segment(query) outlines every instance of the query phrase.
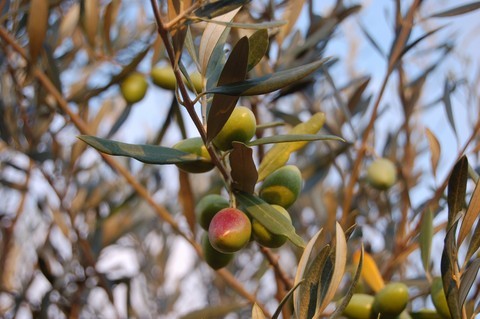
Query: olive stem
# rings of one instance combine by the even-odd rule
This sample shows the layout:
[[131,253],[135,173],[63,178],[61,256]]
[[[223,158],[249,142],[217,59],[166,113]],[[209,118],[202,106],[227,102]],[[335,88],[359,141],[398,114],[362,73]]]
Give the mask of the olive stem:
[[167,53],[171,63],[181,96],[183,97],[183,103],[189,115],[197,129],[209,153],[213,163],[219,170],[228,186],[230,184],[231,178],[225,167],[220,161],[215,150],[210,143],[207,143],[207,137],[205,129],[202,122],[195,111],[194,104],[189,96],[176,60],[176,56],[171,42],[169,36],[168,30],[162,20],[156,0],[150,0],[157,25],[157,30],[164,43]]

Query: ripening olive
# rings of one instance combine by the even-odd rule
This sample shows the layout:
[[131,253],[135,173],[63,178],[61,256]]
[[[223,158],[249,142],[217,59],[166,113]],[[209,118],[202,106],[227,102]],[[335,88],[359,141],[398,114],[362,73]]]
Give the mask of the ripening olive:
[[232,252],[228,254],[217,251],[210,243],[207,232],[202,235],[202,248],[205,260],[209,266],[215,270],[222,268],[228,265],[229,262],[233,259],[234,255]]
[[348,304],[344,310],[343,315],[350,319],[370,319],[372,307],[374,300],[374,296],[366,294],[361,293],[353,294]]
[[189,138],[182,140],[173,146],[173,148],[178,150],[196,155],[202,158],[202,160],[191,162],[179,163],[175,165],[186,172],[195,173],[201,173],[209,171],[214,168],[214,164],[211,162],[211,158],[209,153],[200,137],[196,137],[192,138]]
[[203,229],[208,230],[210,222],[216,213],[225,208],[229,207],[229,201],[223,197],[217,194],[210,194],[203,197],[197,204],[195,208],[196,217],[200,225]]
[[397,177],[397,171],[394,163],[388,159],[384,158],[380,158],[371,163],[367,170],[367,179],[370,184],[375,188],[380,190],[384,190],[388,189],[396,183]]
[[408,288],[405,284],[397,282],[393,282],[395,283],[390,283],[384,286],[380,291],[376,293],[372,307],[371,318],[377,318],[380,313],[381,318],[388,319],[393,319],[400,315],[405,309],[407,305],[409,297]]
[[221,210],[213,217],[210,223],[208,232],[211,245],[217,250],[224,253],[232,253],[237,251],[246,246],[250,240],[251,234],[251,223],[249,217],[239,209],[229,207]]
[[[283,235],[280,235],[272,233],[256,219],[252,219],[252,230],[253,238],[261,245],[265,247],[272,248],[276,248],[280,247],[287,241],[287,237]],[[291,218],[289,214],[286,209],[278,205],[271,205],[278,213],[284,216],[291,222]],[[281,218],[281,216],[271,216],[274,218]]]
[[278,205],[287,208],[295,202],[300,193],[302,185],[302,178],[300,170],[295,165],[287,165],[276,170],[266,177],[259,191],[259,196],[268,203]]
[[244,106],[236,106],[226,123],[217,135],[213,140],[213,143],[219,150],[226,151],[232,148],[232,142],[236,141],[244,143],[248,142],[255,135],[256,127],[256,120],[252,111],[248,108]]
[[437,277],[433,279],[430,292],[431,294],[432,301],[438,313],[442,318],[449,319],[451,318],[451,316],[448,304],[445,293],[443,287],[443,282],[441,277]]
[[147,92],[148,84],[144,76],[141,73],[135,72],[126,77],[120,85],[121,94],[125,98],[126,102],[132,104],[138,102],[144,98]]

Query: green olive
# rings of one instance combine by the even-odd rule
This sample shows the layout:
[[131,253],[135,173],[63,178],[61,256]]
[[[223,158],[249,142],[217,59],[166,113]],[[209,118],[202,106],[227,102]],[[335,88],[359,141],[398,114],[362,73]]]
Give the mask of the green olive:
[[[277,248],[282,246],[287,241],[287,237],[283,235],[279,235],[271,233],[268,229],[255,219],[253,219],[252,224],[252,230],[253,238],[261,245],[265,247],[272,248]],[[286,209],[280,206],[276,205],[271,205],[278,213],[284,216],[291,222],[291,218],[289,214]],[[276,217],[277,216],[271,216],[274,218],[281,218],[280,216]]]
[[152,69],[150,75],[153,83],[158,86],[164,89],[169,90],[175,90],[177,84],[173,69],[169,66],[157,66],[153,68]]
[[202,247],[204,258],[208,265],[215,270],[222,268],[228,265],[235,255],[232,253],[227,254],[217,251],[210,243],[207,232],[202,235]]
[[380,158],[371,163],[367,170],[367,179],[370,184],[373,187],[380,190],[384,190],[388,189],[394,185],[397,179],[397,170],[394,163],[388,159],[384,158]]
[[367,294],[357,293],[353,294],[348,304],[344,310],[343,313],[344,316],[350,319],[370,319],[370,317],[374,300],[374,296],[369,295]]
[[144,76],[141,73],[135,72],[126,77],[120,85],[120,88],[122,95],[127,102],[131,104],[138,102],[144,98],[147,92],[148,84]]
[[214,168],[214,164],[211,162],[211,158],[209,153],[200,137],[195,137],[183,140],[174,145],[173,148],[178,150],[196,155],[202,158],[202,160],[191,162],[179,163],[175,165],[185,171],[191,173],[201,173],[209,171]]
[[384,286],[375,296],[372,308],[371,319],[376,318],[380,313],[381,318],[388,319],[393,319],[400,315],[405,309],[408,303],[409,298],[408,289],[406,285],[402,283],[397,282],[395,283],[390,283]]
[[302,176],[300,170],[295,165],[287,165],[276,170],[266,177],[259,191],[259,196],[268,203],[278,205],[287,208],[293,204],[299,196],[302,186]]
[[448,304],[445,293],[443,287],[443,282],[441,277],[437,277],[433,279],[430,292],[431,294],[432,301],[438,313],[442,318],[449,319],[451,318],[451,316]]
[[256,120],[252,111],[248,108],[244,106],[236,106],[226,123],[217,135],[213,140],[213,144],[220,150],[225,151],[232,149],[232,142],[236,141],[244,143],[248,142],[255,135],[256,127]]
[[229,201],[223,197],[217,194],[210,194],[203,197],[197,204],[195,208],[195,212],[197,217],[198,222],[203,229],[208,230],[211,221],[215,214],[221,210],[225,208],[229,207]]

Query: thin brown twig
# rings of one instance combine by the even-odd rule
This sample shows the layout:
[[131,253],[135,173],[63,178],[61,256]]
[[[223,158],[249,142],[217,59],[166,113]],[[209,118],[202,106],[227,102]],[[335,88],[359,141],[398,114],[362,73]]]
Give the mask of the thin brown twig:
[[379,92],[375,101],[369,122],[363,134],[363,137],[361,145],[357,152],[357,156],[354,162],[351,174],[345,190],[342,219],[341,220],[342,226],[347,227],[348,217],[353,199],[354,191],[360,172],[361,165],[367,149],[367,146],[370,134],[373,130],[378,111],[379,106],[385,92],[386,87],[392,73],[401,57],[401,53],[405,44],[409,37],[413,23],[414,15],[422,0],[416,0],[412,4],[402,24],[402,27],[392,48],[387,70],[382,82]]

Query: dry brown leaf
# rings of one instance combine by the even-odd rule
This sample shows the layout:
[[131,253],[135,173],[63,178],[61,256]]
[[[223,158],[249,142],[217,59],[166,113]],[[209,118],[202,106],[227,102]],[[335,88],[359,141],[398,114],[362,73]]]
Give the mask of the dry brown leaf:
[[30,57],[32,63],[35,63],[41,51],[44,39],[45,39],[48,24],[48,20],[49,6],[48,1],[42,0],[31,0],[30,4],[29,15],[27,26],[27,31],[29,39],[29,43]]
[[80,16],[80,3],[74,3],[68,10],[62,19],[59,29],[59,33],[57,41],[58,46],[64,39],[69,37],[73,35],[73,33],[78,25],[79,20]]
[[95,48],[95,42],[99,21],[99,13],[100,5],[98,0],[85,0],[84,3],[83,21],[83,25],[86,35],[88,41],[91,46]]
[[441,152],[441,147],[439,142],[435,135],[427,127],[426,129],[426,134],[430,149],[431,157],[431,163],[432,167],[433,175],[436,176],[436,172]]
[[277,37],[278,44],[281,46],[285,38],[291,31],[293,27],[296,23],[299,16],[303,8],[304,0],[294,0],[286,2],[288,3],[281,20],[287,21],[287,24],[281,27],[280,31]]

